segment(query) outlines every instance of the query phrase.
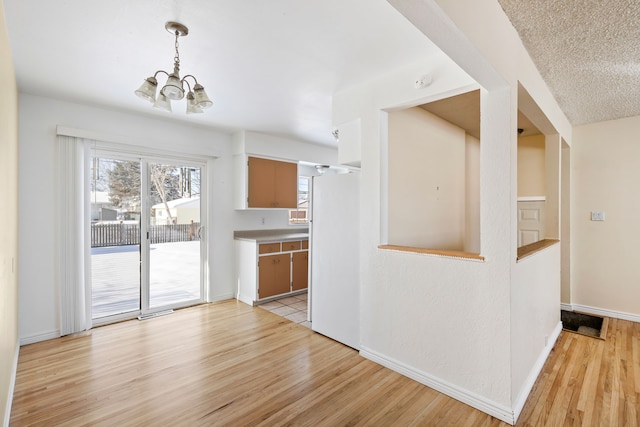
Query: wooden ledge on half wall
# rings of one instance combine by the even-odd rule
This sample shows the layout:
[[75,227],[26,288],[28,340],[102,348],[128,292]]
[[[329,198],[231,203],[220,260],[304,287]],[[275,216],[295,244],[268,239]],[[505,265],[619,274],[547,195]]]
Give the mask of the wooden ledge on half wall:
[[424,248],[404,246],[394,245],[379,245],[378,249],[418,253],[448,257],[457,258],[467,259],[479,261],[484,261],[484,257],[479,254],[461,251],[451,250],[443,250]]
[[517,249],[517,261],[519,261],[528,256],[529,256],[546,248],[560,242],[559,240],[555,239],[545,239],[526,245],[522,246]]

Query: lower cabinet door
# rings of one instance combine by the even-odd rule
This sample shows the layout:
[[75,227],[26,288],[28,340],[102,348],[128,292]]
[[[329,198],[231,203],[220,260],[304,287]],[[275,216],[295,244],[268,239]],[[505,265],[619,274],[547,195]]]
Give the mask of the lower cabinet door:
[[264,256],[259,257],[258,273],[259,273],[258,282],[258,298],[261,299],[281,294],[287,293],[291,291],[290,287],[291,283],[290,278],[290,253]]
[[302,251],[293,253],[292,280],[292,290],[294,291],[308,288],[308,267],[309,263],[308,258],[308,251]]

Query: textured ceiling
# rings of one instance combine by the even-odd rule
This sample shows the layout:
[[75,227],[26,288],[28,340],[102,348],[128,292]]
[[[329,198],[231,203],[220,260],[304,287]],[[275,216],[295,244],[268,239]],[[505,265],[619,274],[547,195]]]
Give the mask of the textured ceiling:
[[523,43],[560,106],[572,124],[577,125],[640,115],[640,3],[636,0],[614,0],[610,1],[592,0],[497,0],[522,38]]

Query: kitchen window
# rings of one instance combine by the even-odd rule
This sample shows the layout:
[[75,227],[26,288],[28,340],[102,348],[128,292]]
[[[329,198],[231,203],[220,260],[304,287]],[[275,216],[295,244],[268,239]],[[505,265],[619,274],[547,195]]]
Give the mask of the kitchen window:
[[289,210],[289,224],[292,225],[309,224],[309,197],[310,193],[309,190],[311,181],[310,177],[300,176],[298,178],[298,202],[297,209]]

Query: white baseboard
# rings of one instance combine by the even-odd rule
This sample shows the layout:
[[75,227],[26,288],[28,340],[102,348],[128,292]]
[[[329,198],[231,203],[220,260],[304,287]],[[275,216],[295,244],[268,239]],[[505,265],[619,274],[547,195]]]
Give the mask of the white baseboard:
[[414,368],[396,360],[387,357],[363,346],[360,347],[360,355],[379,364],[421,383],[431,388],[499,419],[505,422],[513,425],[515,422],[514,414],[511,409],[483,397],[475,393],[423,372],[419,371]]
[[8,394],[6,403],[5,412],[5,416],[3,422],[4,427],[9,427],[10,415],[11,411],[16,379],[18,362],[19,355],[19,351],[20,347],[18,342],[16,342],[16,347],[14,355],[13,364],[9,386]]
[[561,304],[561,308],[564,310],[582,312],[588,314],[619,319],[640,323],[640,315],[622,312],[582,305],[576,304]]
[[248,305],[253,306],[254,306],[254,303],[252,298],[250,297],[246,297],[242,295],[238,295],[237,298],[237,300],[242,302]]
[[236,298],[236,295],[232,293],[228,293],[230,294],[225,294],[212,296],[210,297],[208,302],[217,302]]
[[573,306],[571,304],[561,303],[560,308],[562,309],[560,310],[570,311],[574,311]]
[[20,346],[57,338],[61,336],[59,330],[51,330],[53,331],[44,332],[39,334],[23,337],[20,338]]
[[514,403],[514,423],[516,422],[523,408],[532,389],[542,370],[544,365],[562,330],[562,322],[559,322],[554,329],[545,347],[539,356],[531,370],[518,397],[517,398]]

